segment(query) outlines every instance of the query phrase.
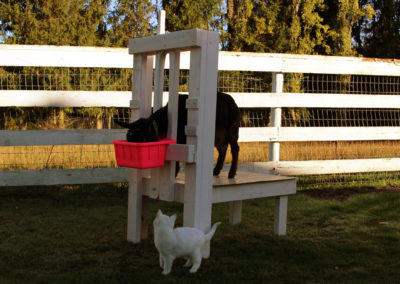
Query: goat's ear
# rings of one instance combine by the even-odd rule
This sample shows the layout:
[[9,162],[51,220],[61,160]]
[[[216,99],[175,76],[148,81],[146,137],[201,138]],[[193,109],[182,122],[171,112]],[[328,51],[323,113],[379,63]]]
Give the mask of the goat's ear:
[[158,127],[155,120],[152,118],[148,118],[146,121],[146,142],[154,142],[159,140]]
[[130,123],[123,122],[116,119],[114,119],[114,122],[120,126],[124,128],[130,128]]

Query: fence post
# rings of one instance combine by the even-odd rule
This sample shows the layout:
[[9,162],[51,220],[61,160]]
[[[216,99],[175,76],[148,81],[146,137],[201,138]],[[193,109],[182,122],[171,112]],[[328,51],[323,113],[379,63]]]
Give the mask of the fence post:
[[[273,73],[272,76],[272,93],[282,93],[283,91],[283,73]],[[278,140],[274,141],[271,141],[269,145],[269,161],[279,162],[279,153],[280,145]],[[279,128],[281,125],[281,119],[282,109],[280,108],[271,108],[271,127]],[[278,134],[278,130],[276,133]]]

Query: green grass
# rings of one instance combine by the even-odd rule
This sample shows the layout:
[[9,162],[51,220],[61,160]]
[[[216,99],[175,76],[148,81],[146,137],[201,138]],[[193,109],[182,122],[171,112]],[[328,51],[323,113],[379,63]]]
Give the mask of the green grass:
[[[288,225],[288,234],[282,238],[272,235],[274,199],[264,199],[245,201],[243,211],[243,224],[231,227],[228,223],[228,204],[218,204],[213,206],[213,221],[223,221],[212,241],[211,258],[204,260],[198,273],[191,276],[181,260],[175,262],[171,276],[162,276],[157,254],[152,241],[153,234],[151,229],[149,239],[139,244],[127,243],[126,236],[127,193],[124,185],[104,185],[100,186],[5,188],[0,189],[0,283],[399,283],[400,251],[400,193],[383,191],[370,193],[357,188],[357,193],[344,201],[316,199],[303,192],[289,198]],[[152,220],[158,207],[169,214],[178,213],[178,225],[181,225],[182,205],[151,200],[148,204]]]

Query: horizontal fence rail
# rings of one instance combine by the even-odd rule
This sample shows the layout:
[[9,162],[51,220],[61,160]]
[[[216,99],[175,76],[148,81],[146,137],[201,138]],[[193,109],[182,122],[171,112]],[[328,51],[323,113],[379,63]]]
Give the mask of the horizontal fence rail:
[[[244,71],[290,73],[342,74],[389,76],[399,76],[400,61],[393,59],[378,59],[331,56],[307,55],[282,54],[268,53],[234,52],[229,52],[219,51],[219,70],[232,71]],[[80,47],[54,46],[5,45],[4,45],[0,45],[0,58],[1,66],[25,66],[48,67],[77,67],[110,68],[132,68],[133,60],[133,56],[129,54],[127,48]],[[189,69],[189,53],[182,52],[180,62],[180,69]],[[169,69],[169,57],[167,54],[165,66]]]
[[[392,94],[357,93],[312,93],[284,92],[284,82],[277,77],[298,73],[305,74],[326,74],[383,76],[400,77],[400,61],[345,57],[275,54],[219,52],[219,71],[244,71],[272,73],[273,78],[272,91],[247,93],[229,92],[233,97],[240,108],[247,109],[267,108],[271,110],[271,125],[260,127],[240,127],[239,142],[266,142],[270,144],[270,162],[251,163],[249,168],[262,171],[268,170],[287,175],[307,175],[387,171],[400,171],[400,159],[395,157],[387,158],[304,161],[280,161],[279,156],[279,142],[342,141],[400,141],[400,126],[387,126],[365,127],[361,126],[345,127],[335,126],[323,127],[294,127],[282,126],[280,122],[283,109],[321,109],[400,109],[400,97],[396,92]],[[0,45],[0,64],[4,67],[40,67],[113,68],[133,68],[133,59],[127,49],[115,48],[37,46]],[[12,90],[2,89],[0,93],[0,107],[109,107],[130,108],[131,91],[86,91],[52,90]],[[126,169],[105,168],[103,169],[82,169],[6,170],[0,171],[0,186],[29,185],[80,183],[97,183],[126,181]],[[0,146],[69,145],[110,144],[112,140],[124,139],[126,130],[116,129],[103,130],[0,130]],[[182,52],[180,62],[180,69],[189,69],[189,54]],[[166,68],[170,68],[168,55],[166,61]]]

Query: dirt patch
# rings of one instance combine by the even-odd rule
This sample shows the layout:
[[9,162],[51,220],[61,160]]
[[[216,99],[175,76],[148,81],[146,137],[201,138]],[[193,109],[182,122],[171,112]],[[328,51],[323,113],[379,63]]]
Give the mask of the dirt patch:
[[400,194],[400,187],[395,187],[388,186],[381,188],[372,187],[350,188],[328,188],[324,189],[306,190],[299,193],[305,194],[313,198],[325,200],[330,200],[345,201],[350,197],[357,194],[361,194],[375,192],[396,192]]

